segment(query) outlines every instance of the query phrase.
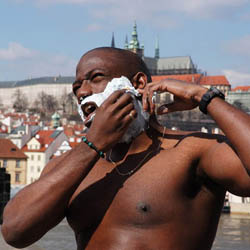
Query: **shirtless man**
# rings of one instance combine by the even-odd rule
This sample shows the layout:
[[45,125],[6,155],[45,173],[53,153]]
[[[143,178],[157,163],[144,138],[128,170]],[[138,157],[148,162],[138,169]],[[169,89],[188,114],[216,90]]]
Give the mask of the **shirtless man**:
[[[191,109],[198,106],[207,89],[198,85],[172,80],[165,80],[150,84],[150,76],[146,67],[139,57],[131,52],[112,48],[98,48],[87,53],[81,58],[76,71],[76,80],[72,87],[80,104],[83,99],[95,94],[103,92],[109,81],[125,75],[142,95],[143,108],[151,114],[148,127],[128,143],[121,142],[128,128],[139,115],[134,105],[132,95],[123,90],[115,91],[97,108],[94,102],[90,102],[83,107],[85,122],[89,128],[86,138],[95,145],[97,151],[84,142],[72,150],[50,162],[44,170],[39,180],[24,188],[6,206],[3,218],[2,233],[7,243],[17,248],[25,247],[35,242],[66,217],[75,234],[78,250],[207,250],[211,248],[215,236],[226,190],[241,196],[250,196],[250,116],[230,105],[218,97],[214,97],[207,106],[207,111],[226,135],[227,139],[222,136],[199,133],[188,133],[165,130],[154,119],[154,105],[151,97],[155,91],[172,93],[176,98],[172,104],[162,106],[156,111],[161,114],[169,112]],[[100,151],[107,153],[105,158],[100,157]],[[89,122],[89,118],[94,111],[95,118]]]

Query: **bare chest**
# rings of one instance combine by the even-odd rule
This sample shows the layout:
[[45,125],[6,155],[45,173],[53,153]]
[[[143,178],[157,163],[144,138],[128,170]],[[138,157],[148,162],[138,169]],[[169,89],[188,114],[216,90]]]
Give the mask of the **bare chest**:
[[[138,168],[137,167],[141,159],[131,159],[125,164],[114,167],[113,165],[104,161],[100,161],[91,171],[78,188],[70,201],[68,212],[68,219],[73,228],[77,231],[90,226],[106,222],[110,223],[114,222],[120,224],[131,224],[139,226],[151,226],[166,222],[174,218],[178,213],[182,213],[184,202],[188,203],[200,190],[200,186],[196,179],[196,167],[195,163],[188,154],[181,153],[177,150],[169,150],[168,152],[163,151],[157,155],[150,158]],[[137,168],[133,174],[129,175],[125,173]],[[118,174],[123,173],[123,175]]]

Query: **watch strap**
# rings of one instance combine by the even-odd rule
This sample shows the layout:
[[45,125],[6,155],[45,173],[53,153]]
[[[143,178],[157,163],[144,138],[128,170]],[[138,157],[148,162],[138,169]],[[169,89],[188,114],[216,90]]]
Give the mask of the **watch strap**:
[[205,114],[207,114],[207,107],[209,103],[210,103],[213,98],[218,97],[224,100],[225,100],[225,96],[221,91],[214,87],[211,87],[202,97],[201,102],[200,100],[199,107],[200,111],[204,113]]

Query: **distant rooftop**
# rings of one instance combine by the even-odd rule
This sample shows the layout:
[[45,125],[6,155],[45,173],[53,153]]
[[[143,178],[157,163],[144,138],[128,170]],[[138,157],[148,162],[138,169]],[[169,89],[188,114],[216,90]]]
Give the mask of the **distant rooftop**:
[[152,80],[155,81],[159,81],[165,79],[171,79],[180,80],[193,83],[198,83],[202,85],[217,85],[230,86],[230,84],[226,77],[226,76],[221,75],[213,76],[204,76],[201,74],[185,74],[183,75],[162,75],[152,76]]
[[27,156],[14,144],[13,144],[11,140],[5,139],[0,138],[0,158],[5,159],[27,159]]
[[12,88],[26,86],[41,84],[53,84],[51,83],[58,84],[70,84],[74,82],[75,81],[75,77],[71,76],[59,76],[55,77],[45,77],[35,78],[19,81],[9,81],[3,82],[5,81],[0,82],[0,88]]
[[250,91],[250,86],[238,86],[233,89],[232,90],[232,91],[237,92],[245,92]]

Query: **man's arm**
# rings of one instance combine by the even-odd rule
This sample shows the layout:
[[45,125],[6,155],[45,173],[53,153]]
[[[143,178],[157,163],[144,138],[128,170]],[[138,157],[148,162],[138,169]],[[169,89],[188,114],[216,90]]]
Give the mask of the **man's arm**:
[[68,203],[72,195],[78,186],[99,158],[97,153],[82,142],[81,144],[61,158],[49,163],[45,169],[45,173],[35,182],[21,190],[7,205],[4,211],[3,218],[2,233],[7,243],[15,247],[23,248],[33,243],[39,239],[49,230],[60,222],[64,218]]
[[[244,196],[250,196],[250,155],[249,151],[250,147],[250,116],[234,107],[218,97],[214,97],[207,107],[207,111],[225,134],[230,143],[206,143],[207,146],[203,152],[199,166],[203,169],[208,176],[220,184],[226,189],[236,194]],[[163,105],[157,109],[158,114],[164,114],[177,111],[189,110],[198,106],[202,96],[206,93],[207,89],[197,84],[193,84],[175,80],[165,80],[158,82],[149,84],[141,93],[143,94],[143,108],[153,113],[156,105],[152,101],[152,97],[155,91],[166,92],[171,92],[174,96],[174,101],[171,103]]]
[[[98,160],[99,156],[96,151],[92,149],[82,141],[77,147],[59,158],[57,158],[48,164],[39,179],[35,182],[21,190],[7,205],[4,211],[3,218],[2,233],[7,243],[15,247],[22,248],[27,246],[33,243],[39,239],[49,230],[60,222],[64,217],[71,197],[77,188]],[[124,94],[124,91],[118,91],[113,94],[96,110],[96,114],[87,135],[88,140],[93,143],[100,150],[105,152],[115,145],[124,134],[132,121],[129,114],[134,108],[132,102],[132,97],[128,94]]]
[[219,98],[214,98],[208,106],[207,108],[208,112],[225,134],[229,142],[219,143],[212,144],[207,151],[205,151],[201,160],[200,165],[207,175],[235,195],[244,196],[250,196],[250,116],[242,111],[236,108]]

